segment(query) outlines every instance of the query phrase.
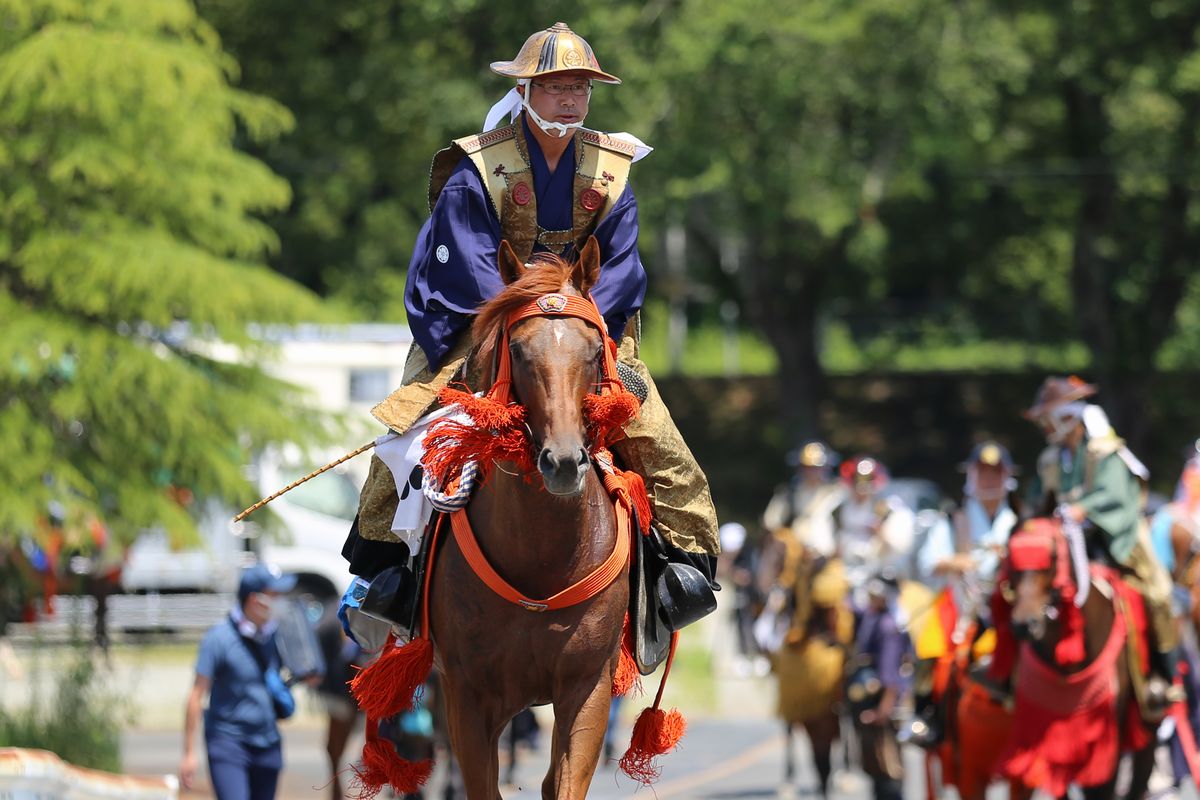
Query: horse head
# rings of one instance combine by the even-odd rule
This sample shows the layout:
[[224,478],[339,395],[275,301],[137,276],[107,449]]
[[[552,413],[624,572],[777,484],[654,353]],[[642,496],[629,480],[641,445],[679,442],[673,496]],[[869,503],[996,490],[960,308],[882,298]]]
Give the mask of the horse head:
[[513,400],[525,407],[525,422],[537,469],[549,494],[566,497],[579,496],[590,468],[589,440],[584,412],[585,398],[597,391],[604,377],[606,334],[598,310],[588,320],[571,312],[567,307],[589,309],[566,298],[581,298],[593,309],[588,293],[600,275],[600,249],[593,236],[582,249],[578,261],[572,264],[550,254],[538,254],[530,264],[522,264],[507,241],[502,241],[498,252],[499,268],[507,286],[480,311],[472,331],[479,359],[498,373],[508,372]]
[[1011,618],[1015,638],[1044,643],[1050,630],[1059,619],[1065,595],[1074,595],[1070,556],[1060,523],[1055,519],[1038,518],[1027,521],[1009,540],[1005,574],[1000,587],[1004,599],[1012,606]]

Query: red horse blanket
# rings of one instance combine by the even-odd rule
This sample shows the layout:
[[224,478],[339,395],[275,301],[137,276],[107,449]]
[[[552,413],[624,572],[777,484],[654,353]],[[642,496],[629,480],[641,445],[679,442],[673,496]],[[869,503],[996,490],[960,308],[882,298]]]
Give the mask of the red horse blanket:
[[1149,743],[1150,734],[1142,723],[1137,703],[1131,698],[1123,720],[1117,719],[1117,661],[1123,655],[1127,637],[1126,612],[1138,634],[1143,672],[1147,658],[1143,636],[1146,623],[1142,597],[1111,574],[1105,575],[1119,596],[1113,600],[1117,613],[1107,641],[1095,660],[1076,674],[1063,675],[1055,665],[1045,663],[1028,644],[1022,644],[1017,673],[1012,739],[999,767],[1004,776],[1032,788],[1039,788],[1056,797],[1064,795],[1069,785],[1092,786],[1106,783],[1114,773],[1121,749],[1137,750]]

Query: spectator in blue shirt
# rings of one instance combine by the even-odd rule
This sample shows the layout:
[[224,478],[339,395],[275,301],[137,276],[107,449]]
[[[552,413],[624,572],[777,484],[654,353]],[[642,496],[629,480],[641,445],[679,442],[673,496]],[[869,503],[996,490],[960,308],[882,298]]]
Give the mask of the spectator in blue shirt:
[[294,588],[295,575],[282,575],[277,567],[258,563],[242,572],[237,596],[238,602],[228,617],[212,627],[202,640],[197,659],[195,681],[187,703],[184,733],[184,753],[179,773],[184,788],[193,788],[196,769],[195,732],[205,694],[210,698],[204,714],[204,735],[212,786],[218,800],[273,800],[282,764],[281,738],[275,720],[291,714],[290,694],[279,675],[280,658],[274,640],[274,608],[280,595]]

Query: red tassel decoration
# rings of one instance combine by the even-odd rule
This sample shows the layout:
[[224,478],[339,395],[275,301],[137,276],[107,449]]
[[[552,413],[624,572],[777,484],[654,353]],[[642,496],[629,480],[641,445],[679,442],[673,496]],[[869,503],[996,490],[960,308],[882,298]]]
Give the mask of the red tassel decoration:
[[417,794],[432,775],[433,762],[430,758],[414,762],[400,757],[392,743],[378,736],[378,719],[367,717],[366,740],[362,753],[362,761],[352,767],[355,774],[352,785],[356,800],[373,800],[385,785],[391,785],[398,794]]
[[661,771],[654,759],[671,751],[677,746],[686,729],[686,722],[677,709],[665,712],[655,706],[645,709],[639,716],[634,727],[630,746],[619,762],[620,770],[643,785],[650,785],[659,779]]
[[611,692],[613,697],[621,697],[626,695],[632,690],[641,691],[640,676],[632,650],[632,633],[629,615],[626,614],[621,638],[618,665],[612,680]]
[[606,446],[620,437],[622,428],[640,412],[640,401],[628,391],[621,390],[601,395],[588,395],[584,401],[584,414],[587,421],[588,436],[595,446]]
[[666,683],[677,647],[679,634],[674,632],[662,679],[653,706],[644,710],[639,716],[634,726],[630,746],[619,762],[620,769],[628,776],[644,785],[649,785],[658,780],[661,772],[654,759],[671,751],[677,746],[686,730],[686,721],[676,708],[664,713],[660,706]]
[[433,644],[428,638],[418,638],[401,647],[394,646],[394,640],[389,639],[389,645],[375,662],[360,671],[350,682],[351,690],[361,709],[371,718],[382,719],[393,716],[412,707],[416,690],[429,676],[433,663]]
[[444,487],[457,480],[465,462],[475,460],[483,476],[494,461],[514,461],[521,472],[532,472],[533,456],[524,423],[525,408],[516,404],[504,405],[487,396],[477,398],[467,392],[446,388],[441,391],[439,398],[444,406],[458,405],[472,419],[470,424],[449,417],[435,422],[426,434],[424,441],[425,452],[422,458],[422,467]]

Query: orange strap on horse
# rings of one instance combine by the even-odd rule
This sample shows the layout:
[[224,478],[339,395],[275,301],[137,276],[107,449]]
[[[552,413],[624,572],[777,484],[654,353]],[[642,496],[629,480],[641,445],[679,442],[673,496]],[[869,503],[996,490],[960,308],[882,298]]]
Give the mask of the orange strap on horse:
[[563,609],[591,599],[613,583],[628,564],[631,546],[630,531],[631,504],[619,477],[605,475],[605,485],[616,498],[617,533],[614,549],[604,562],[584,578],[552,596],[541,600],[530,599],[515,588],[496,572],[480,549],[465,509],[460,509],[450,516],[455,540],[472,570],[497,595],[510,602],[532,611],[539,612]]

